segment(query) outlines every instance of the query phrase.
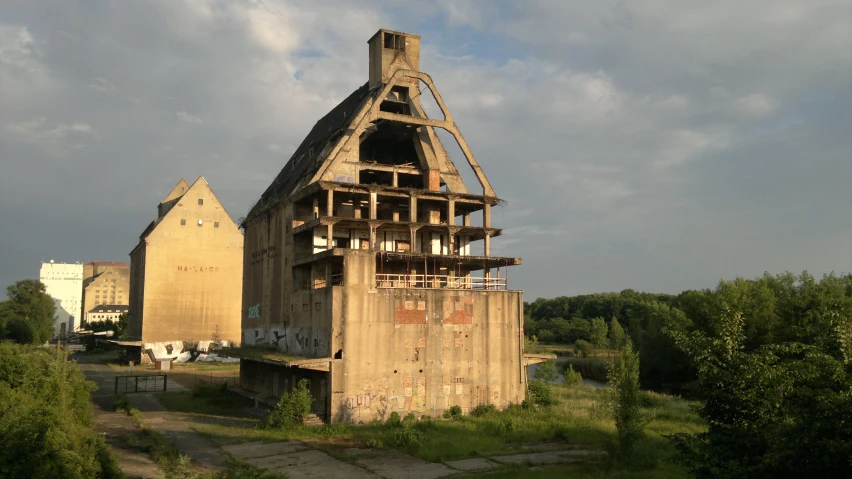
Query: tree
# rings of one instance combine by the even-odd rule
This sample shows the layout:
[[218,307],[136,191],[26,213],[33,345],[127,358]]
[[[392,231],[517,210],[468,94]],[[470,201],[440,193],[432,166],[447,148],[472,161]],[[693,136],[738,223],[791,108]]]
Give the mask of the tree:
[[624,330],[618,321],[616,316],[612,316],[609,326],[609,341],[610,347],[616,349],[620,349],[623,347],[625,339],[625,334]]
[[42,344],[53,336],[55,318],[55,306],[51,297],[45,293],[46,287],[38,280],[21,280],[7,288],[8,301],[4,301],[0,310],[0,324],[5,324],[6,335],[22,343]]
[[538,364],[535,370],[534,375],[534,379],[544,381],[549,383],[555,381],[558,377],[558,373],[555,366],[555,362],[553,360],[549,360],[542,363]]
[[640,362],[638,354],[634,351],[631,343],[628,339],[619,359],[610,364],[608,378],[612,387],[609,391],[609,400],[610,410],[617,428],[619,451],[622,459],[629,459],[632,454],[635,444],[642,438],[644,426],[646,422],[640,411],[640,399],[639,370]]
[[593,344],[598,347],[605,347],[607,344],[608,327],[605,321],[602,317],[596,317],[591,320],[591,324],[590,339]]
[[[774,300],[767,300],[761,287],[752,288],[739,281],[720,285],[723,310],[708,332],[698,327],[687,329],[675,324],[665,330],[694,363],[697,369],[696,391],[704,401],[698,413],[708,425],[707,431],[699,434],[677,434],[671,437],[681,460],[697,478],[788,477],[852,477],[852,431],[848,426],[852,421],[852,347],[852,292],[847,286],[848,277],[825,276],[820,283],[805,273],[797,277],[789,274],[762,279],[774,293]],[[771,336],[785,338],[782,342],[755,345],[753,332],[765,332],[758,324],[759,318],[781,317]],[[736,287],[746,290],[747,294],[731,294]],[[771,312],[764,306],[769,303],[774,304]]]

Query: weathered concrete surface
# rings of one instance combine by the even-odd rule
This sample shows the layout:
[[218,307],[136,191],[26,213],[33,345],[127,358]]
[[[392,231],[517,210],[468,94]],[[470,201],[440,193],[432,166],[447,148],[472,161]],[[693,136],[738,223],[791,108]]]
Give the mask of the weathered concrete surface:
[[462,471],[477,471],[490,469],[496,467],[496,464],[484,458],[474,458],[472,459],[449,461],[445,462],[445,464],[455,469]]
[[496,456],[491,459],[506,464],[523,464],[527,463],[535,465],[540,465],[581,462],[589,456],[600,456],[606,454],[601,451],[597,451],[577,449],[571,450],[553,451],[501,456]]
[[309,448],[305,444],[298,441],[286,441],[288,442],[270,443],[261,443],[255,442],[240,444],[223,446],[222,449],[226,452],[237,457],[244,459],[249,459],[267,457],[295,452],[304,450]]
[[404,454],[395,452],[388,452],[378,457],[369,458],[365,458],[357,460],[358,464],[370,470],[387,479],[432,479],[456,474],[459,472],[440,463],[433,463],[427,462],[419,458]]
[[283,473],[292,479],[321,479],[330,478],[365,479],[378,479],[378,476],[366,470],[346,462],[340,461],[321,451],[310,449],[302,443],[295,441],[265,444],[251,443],[224,447],[225,451],[253,466],[278,473]]

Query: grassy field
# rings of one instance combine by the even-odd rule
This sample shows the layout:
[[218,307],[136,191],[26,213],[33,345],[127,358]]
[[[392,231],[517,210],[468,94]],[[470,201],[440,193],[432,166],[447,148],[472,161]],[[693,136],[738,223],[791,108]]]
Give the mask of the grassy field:
[[[535,451],[535,445],[558,442],[570,447],[610,450],[615,440],[615,426],[598,405],[598,398],[606,392],[596,388],[554,385],[554,394],[561,404],[550,408],[497,411],[478,417],[467,416],[455,421],[445,420],[406,420],[402,426],[374,423],[355,425],[328,425],[321,427],[303,427],[290,430],[267,430],[258,428],[259,420],[251,417],[251,408],[237,398],[227,403],[218,393],[197,395],[186,393],[165,394],[162,398],[164,406],[173,410],[198,414],[198,421],[191,421],[195,430],[220,444],[229,444],[253,441],[303,440],[342,459],[349,459],[341,452],[348,447],[392,447],[430,461],[442,461]],[[645,437],[637,448],[635,458],[629,466],[617,466],[606,460],[579,466],[546,468],[535,471],[525,467],[509,467],[481,477],[499,478],[530,477],[618,477],[685,478],[687,472],[671,461],[674,451],[664,436],[678,432],[697,432],[704,429],[704,425],[691,409],[691,403],[678,398],[652,393],[643,393],[643,411],[649,419]],[[227,421],[226,417],[241,417],[239,421]],[[207,414],[221,419],[200,417]]]

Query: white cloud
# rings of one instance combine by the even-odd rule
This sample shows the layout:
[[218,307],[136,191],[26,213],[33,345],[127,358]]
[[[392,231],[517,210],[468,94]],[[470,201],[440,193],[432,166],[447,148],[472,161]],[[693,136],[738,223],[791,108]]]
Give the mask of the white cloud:
[[186,123],[192,124],[196,124],[200,125],[204,124],[203,120],[197,116],[192,115],[185,111],[180,111],[175,114],[180,120]]

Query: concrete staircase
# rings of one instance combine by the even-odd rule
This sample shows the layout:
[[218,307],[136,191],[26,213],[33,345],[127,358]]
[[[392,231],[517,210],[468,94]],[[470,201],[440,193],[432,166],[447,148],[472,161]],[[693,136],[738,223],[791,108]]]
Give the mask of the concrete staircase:
[[321,426],[325,424],[322,418],[315,414],[311,413],[304,416],[304,425],[309,426]]

